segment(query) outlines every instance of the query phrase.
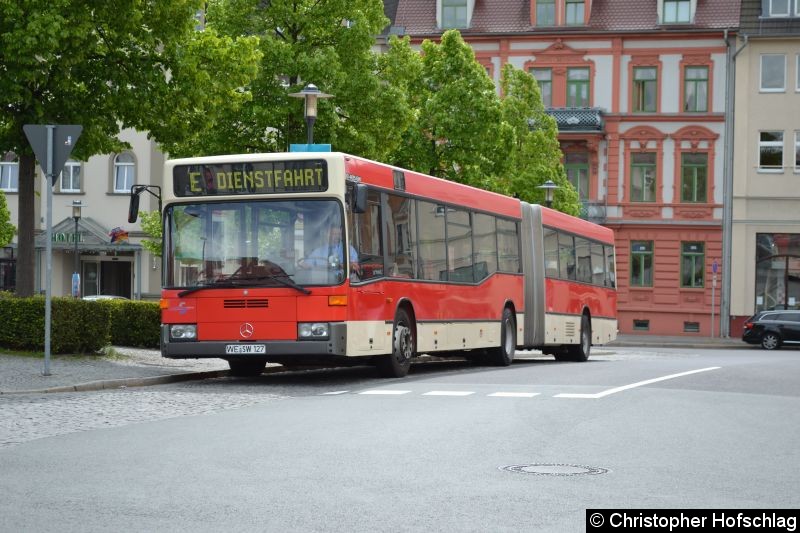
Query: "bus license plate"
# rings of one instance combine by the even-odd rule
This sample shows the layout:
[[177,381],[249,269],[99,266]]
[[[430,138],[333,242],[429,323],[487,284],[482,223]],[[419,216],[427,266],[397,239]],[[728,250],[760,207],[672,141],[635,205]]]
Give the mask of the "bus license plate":
[[266,352],[265,345],[261,344],[227,344],[226,347],[226,354],[263,354]]

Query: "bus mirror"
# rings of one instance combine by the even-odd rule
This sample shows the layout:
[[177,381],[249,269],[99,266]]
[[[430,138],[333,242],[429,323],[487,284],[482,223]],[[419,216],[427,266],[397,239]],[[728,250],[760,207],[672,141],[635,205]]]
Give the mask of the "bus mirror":
[[132,191],[131,194],[129,207],[128,220],[129,223],[134,223],[138,220],[139,202],[139,194]]
[[355,185],[355,186],[352,210],[355,213],[362,213],[366,212],[367,208],[367,185],[359,183]]

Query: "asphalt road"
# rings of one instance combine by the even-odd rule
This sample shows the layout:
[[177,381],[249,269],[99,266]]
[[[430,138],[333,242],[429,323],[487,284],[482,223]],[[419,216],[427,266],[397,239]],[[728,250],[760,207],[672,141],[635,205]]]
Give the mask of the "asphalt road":
[[481,368],[460,362],[414,368],[408,379],[380,380],[371,367],[273,374],[253,379],[224,378],[140,389],[0,398],[0,531],[583,531],[586,508],[799,508],[800,423],[800,350],[711,350],[615,348],[595,355],[587,364],[562,364],[540,356],[505,368]]

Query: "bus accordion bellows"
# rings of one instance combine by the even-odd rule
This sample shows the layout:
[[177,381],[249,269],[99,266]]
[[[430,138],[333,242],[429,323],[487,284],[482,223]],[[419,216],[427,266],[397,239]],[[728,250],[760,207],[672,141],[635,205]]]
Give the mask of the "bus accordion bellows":
[[613,341],[617,335],[614,235],[609,229],[542,206],[343,153],[295,152],[202,157],[166,161],[164,187],[161,352],[165,358],[225,358],[233,375],[259,375],[270,361],[288,366],[374,364],[385,377],[402,377],[408,373],[411,361],[419,355],[462,355],[477,362],[509,366],[517,349],[536,349],[562,360],[585,361],[592,346]]

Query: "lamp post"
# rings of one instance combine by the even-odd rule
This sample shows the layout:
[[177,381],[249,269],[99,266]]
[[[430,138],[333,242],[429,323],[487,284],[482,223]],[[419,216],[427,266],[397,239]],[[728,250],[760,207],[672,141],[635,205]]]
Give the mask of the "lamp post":
[[307,84],[302,91],[295,93],[290,93],[289,96],[305,99],[305,107],[304,112],[307,128],[307,144],[313,144],[313,126],[317,116],[317,100],[320,98],[331,98],[333,95],[321,92],[318,87],[313,84]]
[[550,208],[552,203],[555,190],[559,188],[552,180],[548,180],[543,184],[537,187],[544,190],[545,196],[545,203],[546,207]]
[[78,245],[79,241],[79,230],[78,232],[79,221],[81,217],[81,210],[85,205],[79,200],[73,200],[71,205],[72,209],[72,216],[75,222],[74,245],[74,270],[72,278],[72,296],[76,298],[80,296],[80,275],[79,271],[80,265]]

